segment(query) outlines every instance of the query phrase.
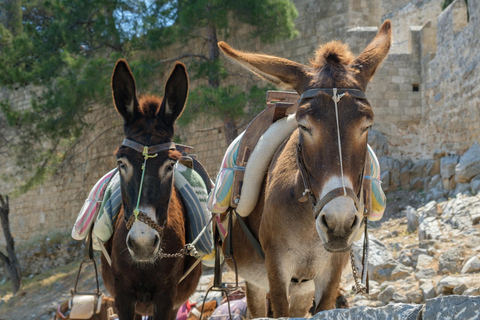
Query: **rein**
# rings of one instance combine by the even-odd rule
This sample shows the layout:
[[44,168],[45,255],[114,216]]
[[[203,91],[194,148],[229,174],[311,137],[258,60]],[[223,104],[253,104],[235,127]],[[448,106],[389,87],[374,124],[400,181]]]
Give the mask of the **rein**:
[[304,202],[309,198],[311,203],[314,220],[316,220],[318,216],[325,206],[331,201],[339,197],[344,196],[351,198],[354,202],[357,211],[363,211],[364,238],[362,264],[363,266],[361,282],[358,279],[355,265],[353,252],[350,250],[353,278],[354,276],[356,291],[358,293],[368,293],[368,276],[367,272],[368,256],[368,245],[367,218],[370,209],[368,203],[365,208],[365,197],[370,196],[364,194],[365,182],[365,173],[370,177],[370,166],[368,152],[365,161],[365,165],[362,171],[361,184],[360,190],[358,195],[352,188],[345,187],[344,179],[340,132],[337,104],[343,96],[347,93],[354,98],[366,100],[365,93],[357,89],[342,89],[334,88],[330,89],[322,88],[310,89],[301,94],[300,100],[313,98],[320,92],[330,95],[335,105],[335,110],[340,164],[342,181],[342,187],[336,188],[328,192],[318,203],[316,198],[312,191],[304,161],[302,149],[302,137],[300,134],[297,149],[297,163],[304,186],[304,191],[302,197],[297,201]]

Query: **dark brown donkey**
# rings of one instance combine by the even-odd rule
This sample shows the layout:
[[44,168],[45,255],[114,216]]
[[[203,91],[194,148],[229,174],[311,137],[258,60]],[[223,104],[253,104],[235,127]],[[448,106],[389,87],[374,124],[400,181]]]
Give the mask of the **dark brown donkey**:
[[[233,246],[240,276],[246,280],[248,307],[254,317],[265,316],[265,294],[269,291],[274,317],[304,317],[315,299],[316,312],[333,308],[338,292],[340,279],[347,262],[353,241],[361,235],[363,221],[363,204],[361,190],[367,147],[368,132],[373,123],[373,111],[364,93],[371,77],[388,52],[391,44],[391,21],[385,21],[376,37],[358,57],[354,57],[346,45],[339,42],[331,42],[319,47],[314,58],[308,66],[285,59],[266,55],[241,52],[233,49],[224,42],[218,43],[225,55],[268,81],[296,90],[302,96],[296,113],[298,128],[278,149],[270,165],[259,200],[254,210],[244,221],[259,240],[265,254],[265,261],[256,253],[237,222],[233,231]],[[338,106],[334,102],[335,91]]]
[[140,319],[140,315],[153,315],[155,319],[175,319],[177,310],[195,290],[201,273],[201,265],[197,266],[182,282],[178,283],[183,274],[195,262],[194,258],[181,254],[185,241],[185,209],[177,191],[173,186],[173,171],[175,163],[181,156],[172,141],[174,132],[174,122],[182,113],[187,98],[188,86],[188,79],[184,64],[176,64],[165,86],[165,94],[163,100],[152,96],[137,99],[135,80],[125,60],[119,60],[115,67],[112,78],[113,97],[116,110],[124,118],[124,130],[126,139],[115,152],[120,173],[122,200],[123,204],[115,226],[114,234],[105,245],[112,261],[111,267],[102,254],[102,274],[106,287],[114,298],[120,320]]

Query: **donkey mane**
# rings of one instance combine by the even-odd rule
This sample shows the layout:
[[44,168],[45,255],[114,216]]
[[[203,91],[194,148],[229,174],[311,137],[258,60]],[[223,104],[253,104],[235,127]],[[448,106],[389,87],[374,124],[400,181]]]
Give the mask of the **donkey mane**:
[[139,98],[139,109],[142,114],[153,117],[158,111],[162,103],[162,99],[157,96],[153,95],[146,95]]
[[351,52],[348,45],[339,41],[332,41],[325,44],[319,46],[315,53],[315,57],[309,62],[313,68],[320,68],[326,64],[337,65],[347,65],[351,64],[354,60],[355,56]]

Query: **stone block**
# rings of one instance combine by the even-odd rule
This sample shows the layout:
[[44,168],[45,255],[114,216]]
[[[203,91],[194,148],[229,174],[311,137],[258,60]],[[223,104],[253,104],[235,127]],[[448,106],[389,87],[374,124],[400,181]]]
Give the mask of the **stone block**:
[[455,168],[458,162],[459,157],[454,155],[450,155],[452,156],[448,156],[441,158],[440,165],[440,170],[442,178],[445,179],[452,177],[455,173]]
[[475,176],[480,175],[480,146],[476,141],[465,154],[461,156],[459,161],[455,169],[456,182],[468,182]]
[[480,298],[471,298],[464,296],[446,296],[444,297],[440,297],[426,301],[423,312],[422,320],[436,320],[440,319],[445,320],[472,319],[478,319],[478,311],[480,308]]

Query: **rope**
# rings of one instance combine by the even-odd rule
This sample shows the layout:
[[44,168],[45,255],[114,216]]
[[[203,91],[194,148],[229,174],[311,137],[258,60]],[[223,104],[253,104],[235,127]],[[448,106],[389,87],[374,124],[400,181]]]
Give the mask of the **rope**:
[[136,207],[134,210],[135,219],[136,221],[139,214],[139,207],[141,196],[142,191],[143,187],[144,176],[145,174],[146,162],[149,158],[153,158],[157,156],[159,154],[155,153],[155,154],[150,156],[148,153],[148,146],[144,146],[143,152],[142,154],[144,157],[144,162],[142,165],[142,173],[138,196],[137,201]]
[[343,93],[339,95],[337,93],[337,88],[333,88],[333,94],[332,98],[334,102],[335,106],[336,117],[337,131],[338,142],[340,165],[341,171],[342,185],[344,192],[345,197],[347,194],[345,186],[344,177],[342,152],[341,143],[340,132],[339,123],[338,108],[337,104],[340,100],[345,94],[346,93]]

